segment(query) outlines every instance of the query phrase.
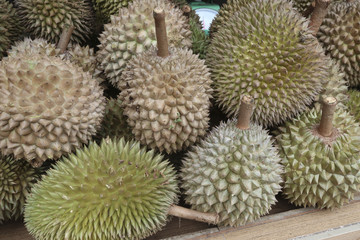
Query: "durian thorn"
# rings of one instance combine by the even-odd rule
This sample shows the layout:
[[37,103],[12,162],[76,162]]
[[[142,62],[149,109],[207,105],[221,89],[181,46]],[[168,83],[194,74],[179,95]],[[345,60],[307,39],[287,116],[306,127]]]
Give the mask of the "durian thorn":
[[239,112],[238,119],[236,127],[242,130],[245,130],[249,128],[250,126],[250,121],[254,108],[254,99],[251,97],[247,95],[246,95],[242,98]]
[[193,210],[178,206],[174,205],[172,205],[169,210],[167,214],[181,218],[203,222],[216,225],[219,221],[219,215],[215,213],[205,213]]
[[60,52],[58,53],[62,54],[66,51],[68,44],[70,41],[72,33],[75,27],[72,25],[69,25],[65,26],[60,37],[59,41],[57,45],[57,48],[60,49]]
[[313,35],[316,36],[317,33],[324,18],[328,11],[328,6],[330,5],[331,1],[332,0],[316,0],[315,3],[315,7],[313,12],[312,13],[310,20],[309,28],[311,29]]
[[318,132],[321,136],[326,137],[328,137],[332,135],[333,129],[333,125],[332,123],[335,110],[335,109],[337,102],[336,98],[332,97],[326,97],[323,102],[322,107],[322,114],[320,124],[318,128]]
[[157,55],[164,58],[168,56],[169,56],[168,43],[166,29],[165,18],[165,14],[164,9],[158,7],[153,10],[153,16],[155,21],[155,25],[157,44],[157,49],[158,47]]

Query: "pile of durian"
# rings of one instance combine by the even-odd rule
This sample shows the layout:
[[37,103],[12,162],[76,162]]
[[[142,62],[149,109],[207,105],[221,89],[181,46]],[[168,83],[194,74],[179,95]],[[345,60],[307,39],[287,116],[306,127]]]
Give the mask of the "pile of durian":
[[[0,0],[0,224],[11,221],[24,221],[26,228],[35,239],[103,240],[108,239],[143,239],[156,233],[166,225],[171,215],[205,222],[215,225],[237,227],[252,222],[269,213],[281,196],[297,206],[336,209],[351,201],[360,189],[360,0],[229,0],[223,4],[211,27],[209,36],[203,32],[200,20],[185,0]],[[184,207],[177,205],[181,200],[185,201]]]

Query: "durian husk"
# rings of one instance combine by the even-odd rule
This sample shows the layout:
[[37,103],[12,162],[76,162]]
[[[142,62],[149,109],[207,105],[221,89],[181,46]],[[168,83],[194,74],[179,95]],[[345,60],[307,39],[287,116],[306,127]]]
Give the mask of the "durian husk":
[[[320,45],[308,27],[308,21],[292,8],[291,4],[284,0],[256,0],[251,3],[245,5],[228,20],[215,34],[208,49],[207,58],[207,64],[211,70],[214,89],[214,96],[218,104],[229,117],[236,116],[238,113],[241,99],[244,94],[248,94],[254,97],[255,103],[255,110],[252,116],[253,121],[258,123],[265,127],[273,127],[285,121],[308,109],[323,88],[322,84],[329,78],[329,61]],[[268,16],[272,16],[270,22]]]
[[327,55],[328,55],[338,63],[341,71],[345,72],[345,79],[352,88],[360,85],[360,10],[360,0],[356,0],[352,2],[335,2],[330,5],[328,12],[323,21],[317,34],[319,41],[322,45]]
[[360,190],[360,164],[359,159],[360,129],[359,125],[351,115],[341,108],[338,108],[334,114],[333,125],[334,128],[330,137],[322,137],[316,130],[320,121],[321,115],[321,111],[314,109],[296,118],[279,129],[280,133],[276,138],[280,148],[280,154],[282,158],[282,163],[285,168],[283,193],[288,200],[296,206],[326,208],[332,209],[341,207],[345,203],[354,198],[354,194]]
[[128,118],[128,124],[133,129],[132,132],[137,140],[151,148],[170,153],[179,151],[193,144],[206,134],[206,131],[209,125],[209,113],[210,101],[212,90],[210,86],[211,82],[209,71],[202,60],[190,50],[178,48],[169,48],[170,54],[167,58],[158,57],[156,47],[151,49],[131,59],[128,63],[122,75],[122,79],[121,83],[118,87],[122,91],[119,96],[124,109],[124,113]]
[[127,142],[123,139],[115,141],[108,139],[102,142],[100,146],[94,143],[58,162],[54,169],[49,170],[47,175],[33,188],[32,193],[28,198],[25,208],[25,225],[29,232],[37,239],[62,239],[83,240],[106,239],[142,239],[149,236],[159,230],[167,222],[167,212],[172,204],[176,204],[178,190],[175,170],[163,156],[140,147],[138,142]]
[[236,127],[237,121],[234,118],[226,123],[223,122],[188,152],[183,162],[183,166],[181,170],[182,183],[182,187],[185,191],[185,200],[193,209],[204,212],[210,212],[219,214],[219,225],[228,226],[239,226],[253,221],[268,213],[272,205],[276,203],[276,195],[281,189],[280,183],[282,182],[281,175],[283,171],[278,153],[268,132],[259,125],[251,123],[249,129],[245,130],[241,130]]
[[14,56],[9,57],[0,62],[0,109],[0,150],[4,155],[13,154],[15,159],[23,158],[36,167],[40,167],[46,159],[57,159],[88,142],[100,126],[105,107],[105,99],[102,89],[89,73],[85,73],[81,68],[67,61],[64,61],[57,57],[41,54],[19,53]]
[[97,19],[101,21],[103,23],[108,23],[110,20],[111,15],[116,15],[119,11],[120,8],[127,7],[128,5],[132,0],[92,0],[92,4],[96,13]]
[[7,157],[0,155],[0,197],[1,201],[0,208],[0,224],[11,220],[14,221],[19,220],[22,216],[24,209],[25,201],[30,192],[31,189],[38,180],[40,180],[40,176],[42,172],[42,169],[35,169],[27,162],[21,159],[19,160],[15,160],[11,157],[7,156]]
[[167,0],[135,0],[128,4],[128,8],[121,8],[118,15],[111,15],[111,22],[104,26],[105,30],[100,36],[100,43],[97,55],[101,70],[103,70],[108,80],[116,87],[121,79],[121,73],[130,59],[135,55],[143,52],[156,45],[155,26],[153,15],[153,8],[160,7],[164,9],[165,15],[166,28],[169,45],[179,47],[191,47],[191,32],[186,18],[183,14],[181,10]]
[[72,25],[75,27],[71,37],[71,42],[76,43],[84,43],[89,39],[94,23],[94,15],[89,1],[85,0],[70,0],[72,1],[64,0],[17,0],[18,11],[21,19],[21,22],[27,32],[34,38],[43,38],[53,43],[57,43],[59,41],[62,30],[66,27]]
[[348,110],[355,118],[358,123],[360,123],[360,92],[357,90],[353,89],[349,91],[349,100],[346,105],[348,109]]

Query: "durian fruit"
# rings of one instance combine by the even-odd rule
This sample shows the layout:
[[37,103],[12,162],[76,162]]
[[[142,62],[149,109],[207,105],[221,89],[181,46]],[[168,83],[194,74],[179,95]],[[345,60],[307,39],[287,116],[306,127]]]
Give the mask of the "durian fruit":
[[120,8],[127,7],[128,5],[132,0],[92,0],[93,7],[96,12],[97,17],[105,23],[108,23],[110,20],[110,16],[112,15],[116,15],[119,11]]
[[88,40],[92,30],[94,20],[94,16],[90,4],[87,0],[70,0],[72,1],[64,0],[17,0],[17,4],[22,24],[29,33],[32,36],[36,38],[43,38],[53,43],[57,43],[60,39],[61,31],[68,25],[73,25],[75,29],[71,37],[71,42],[76,43],[83,43]]
[[228,22],[230,18],[235,14],[233,13],[240,11],[243,6],[254,1],[255,0],[227,0],[225,4],[222,5],[218,13],[211,23],[209,31],[211,37],[215,33],[220,29],[223,28],[223,25]]
[[356,90],[350,90],[349,93],[349,101],[348,101],[346,106],[348,107],[348,111],[355,117],[356,121],[360,123],[360,92]]
[[322,83],[326,81],[329,75],[328,60],[317,40],[308,28],[308,22],[295,11],[290,3],[285,0],[256,0],[245,5],[228,20],[214,36],[208,49],[207,64],[210,68],[212,75],[215,99],[224,112],[230,117],[238,113],[240,100],[244,93],[248,93],[254,97],[256,106],[252,119],[265,127],[269,127],[279,124],[285,120],[307,109],[312,102],[322,89]]
[[314,1],[315,2],[314,0],[291,0],[293,4],[294,8],[296,8],[299,12],[303,14],[304,13],[310,8]]
[[104,26],[105,30],[100,36],[100,41],[99,50],[97,54],[101,69],[105,71],[105,75],[115,87],[120,80],[120,76],[126,65],[133,55],[140,54],[151,47],[156,45],[155,30],[152,12],[155,7],[160,7],[164,9],[166,13],[167,30],[170,44],[177,47],[191,47],[191,32],[185,16],[183,16],[182,11],[167,0],[133,0],[127,8],[120,8],[119,14],[111,16],[111,22]]
[[44,39],[40,38],[33,40],[29,38],[26,38],[22,41],[18,42],[9,49],[8,54],[10,56],[15,56],[20,53],[44,54],[48,56],[58,56],[64,60],[68,60],[73,63],[81,67],[83,71],[88,72],[100,83],[104,81],[104,79],[102,76],[97,64],[97,60],[93,49],[88,46],[83,47],[78,44],[69,44],[66,51],[62,54],[60,53],[60,49],[57,48],[55,44],[49,43]]
[[[147,51],[132,58],[128,63],[122,74],[122,85],[118,85],[119,89],[123,91],[119,95],[124,110],[124,114],[128,117],[128,122],[136,139],[148,147],[169,153],[177,152],[193,144],[203,136],[204,136],[209,125],[209,111],[211,94],[212,90],[210,86],[211,82],[209,70],[205,65],[204,60],[201,60],[189,50],[184,48],[168,48],[166,37],[166,28],[164,22],[162,30],[157,29],[158,49],[153,47]],[[155,14],[162,16],[159,11]],[[162,9],[158,8],[154,10],[160,11]],[[155,21],[161,21],[161,18]]]
[[206,212],[215,212],[219,214],[219,225],[237,226],[252,222],[268,212],[276,201],[275,195],[281,190],[281,175],[283,171],[277,149],[273,145],[273,140],[266,130],[256,123],[249,123],[252,107],[247,96],[245,96],[241,108],[238,123],[235,119],[223,122],[217,127],[204,139],[187,153],[181,171],[182,187],[185,191],[185,200],[195,210]]
[[280,148],[280,152],[285,169],[284,180],[285,182],[283,192],[285,196],[291,202],[298,206],[309,206],[332,209],[340,207],[346,202],[353,199],[355,193],[359,191],[360,181],[360,163],[359,159],[360,129],[359,125],[352,116],[341,108],[334,112],[334,107],[336,103],[336,99],[332,97],[324,98],[324,104],[321,112],[315,109],[303,114],[279,129],[280,133],[276,138]]
[[15,56],[9,57],[0,62],[0,150],[4,155],[13,154],[16,159],[24,158],[36,167],[40,166],[47,158],[56,159],[87,142],[100,126],[105,107],[105,98],[102,90],[97,82],[93,80],[90,74],[83,72],[81,68],[59,58],[42,54],[19,53]]
[[18,220],[22,216],[25,203],[25,200],[30,193],[30,191],[34,184],[40,179],[40,175],[42,171],[38,169],[34,169],[29,163],[23,160],[15,160],[11,157],[5,157],[0,155],[0,220],[0,224],[7,221],[12,220]]
[[19,36],[21,35],[22,29],[22,28],[19,22],[19,18],[12,4],[6,0],[0,0],[0,59],[2,58],[5,53],[14,41],[18,40]]
[[321,108],[321,104],[326,97],[332,97],[336,98],[338,103],[337,104],[338,107],[345,107],[347,102],[349,99],[348,88],[347,83],[344,78],[344,73],[339,70],[339,67],[334,61],[330,60],[329,62],[330,66],[329,71],[329,77],[328,77],[323,84],[323,89],[321,93],[316,97],[315,102],[315,106],[319,111]]
[[127,123],[127,118],[123,112],[123,107],[121,106],[122,102],[118,99],[109,99],[106,106],[103,120],[101,128],[98,132],[98,136],[101,138],[111,137],[109,138],[119,138],[124,137],[125,140],[129,141],[135,138],[133,134],[132,135],[132,130]]
[[47,175],[33,188],[32,193],[28,198],[25,208],[25,221],[27,230],[37,239],[63,239],[82,240],[105,239],[142,239],[157,231],[166,223],[168,210],[172,204],[176,202],[178,190],[175,171],[168,161],[164,161],[162,155],[158,155],[141,147],[138,142],[127,142],[123,139],[115,141],[106,138],[100,145],[93,143],[81,150],[77,150],[76,154],[71,154],[63,161],[59,161],[53,169],[49,170]]
[[348,2],[336,2],[329,6],[328,13],[323,21],[317,34],[317,36],[327,55],[336,60],[339,65],[341,70],[345,73],[345,79],[350,86],[360,86],[360,0],[356,0],[350,3]]

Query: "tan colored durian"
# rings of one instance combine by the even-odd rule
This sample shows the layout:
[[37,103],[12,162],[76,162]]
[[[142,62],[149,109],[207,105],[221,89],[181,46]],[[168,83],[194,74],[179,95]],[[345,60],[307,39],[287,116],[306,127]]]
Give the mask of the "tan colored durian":
[[13,154],[15,159],[24,158],[36,167],[40,166],[47,158],[56,159],[89,141],[96,132],[101,123],[105,106],[105,98],[98,82],[93,80],[90,74],[85,72],[79,67],[69,62],[53,56],[48,56],[44,54],[19,53],[14,56],[9,57],[0,62],[0,109],[0,150],[4,155]]

